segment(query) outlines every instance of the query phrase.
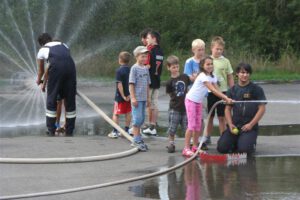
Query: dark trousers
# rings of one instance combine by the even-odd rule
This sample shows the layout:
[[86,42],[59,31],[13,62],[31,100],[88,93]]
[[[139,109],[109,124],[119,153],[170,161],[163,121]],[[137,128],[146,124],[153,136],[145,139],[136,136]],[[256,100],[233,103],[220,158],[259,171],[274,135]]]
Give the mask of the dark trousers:
[[47,89],[47,99],[46,122],[48,130],[52,135],[54,133],[56,128],[55,125],[56,118],[57,100],[57,96],[60,95],[62,99],[64,99],[66,115],[66,135],[72,135],[75,126],[76,114],[76,72],[75,67],[67,64],[60,66],[50,66],[49,71]]
[[218,152],[223,153],[248,153],[250,154],[255,152],[256,142],[257,137],[258,133],[257,131],[253,130],[246,132],[241,132],[237,135],[232,134],[228,128],[227,128],[221,136],[218,141],[217,148]]

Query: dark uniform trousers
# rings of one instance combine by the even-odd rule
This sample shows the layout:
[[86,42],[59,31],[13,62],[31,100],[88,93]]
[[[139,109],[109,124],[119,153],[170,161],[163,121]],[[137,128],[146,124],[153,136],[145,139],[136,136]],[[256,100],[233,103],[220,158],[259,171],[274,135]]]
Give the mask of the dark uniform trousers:
[[218,152],[223,153],[246,153],[250,154],[255,152],[256,146],[256,141],[258,134],[258,130],[253,130],[246,132],[242,132],[242,131],[237,135],[232,134],[228,127],[221,136],[218,141],[217,148]]
[[56,112],[57,106],[57,97],[59,94],[61,98],[64,99],[66,114],[66,135],[72,135],[75,126],[76,112],[76,73],[75,64],[71,56],[68,48],[62,44],[50,47],[48,62],[49,62],[48,76],[47,93],[47,99],[46,122],[48,130],[52,135],[55,131]]

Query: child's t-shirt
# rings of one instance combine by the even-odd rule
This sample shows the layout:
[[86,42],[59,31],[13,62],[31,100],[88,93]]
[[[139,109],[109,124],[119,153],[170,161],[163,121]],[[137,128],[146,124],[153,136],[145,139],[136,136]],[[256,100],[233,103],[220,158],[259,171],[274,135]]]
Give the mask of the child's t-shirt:
[[184,102],[189,84],[190,84],[190,80],[188,76],[186,74],[182,74],[175,78],[171,78],[171,79],[167,81],[166,86],[166,93],[168,93],[170,97],[169,108],[169,109],[173,109],[179,112],[185,113],[184,112],[186,111]]
[[148,46],[147,48],[149,51],[148,62],[147,60],[146,65],[149,64],[150,66],[149,70],[150,76],[151,81],[150,88],[155,89],[156,89],[160,88],[160,84],[161,82],[160,77],[162,72],[163,66],[163,52],[160,46],[158,45],[154,45],[152,46]]
[[195,62],[197,61],[192,57],[188,59],[187,59],[185,63],[184,70],[184,74],[188,75],[189,76],[194,75],[192,74],[196,73],[198,74],[200,71],[200,67],[199,62]]
[[147,101],[147,88],[149,84],[150,86],[151,81],[150,79],[149,72],[148,68],[146,66],[142,66],[135,64],[131,67],[129,77],[129,84],[134,84],[135,96],[137,101]]
[[228,80],[227,75],[232,74],[233,72],[233,70],[231,64],[229,60],[223,56],[222,56],[218,58],[214,58],[213,56],[214,73],[217,77],[219,85],[219,87],[222,92],[226,92],[228,89]]
[[213,77],[202,72],[197,77],[193,85],[189,91],[186,96],[186,98],[196,103],[201,103],[206,96],[207,96],[208,90],[206,86],[205,87],[204,82],[217,83],[217,79],[216,76]]
[[125,101],[121,95],[118,88],[118,83],[122,83],[123,88],[123,92],[125,96],[129,96],[129,76],[130,70],[129,66],[125,65],[121,65],[116,71],[116,86],[115,101],[118,102],[125,102]]

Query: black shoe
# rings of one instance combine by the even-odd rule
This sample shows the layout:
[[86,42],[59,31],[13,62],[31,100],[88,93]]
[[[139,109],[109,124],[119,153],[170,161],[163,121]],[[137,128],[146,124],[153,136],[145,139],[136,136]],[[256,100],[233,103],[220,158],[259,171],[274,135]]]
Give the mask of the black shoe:
[[209,137],[208,135],[206,142],[204,142],[208,145],[212,144],[211,139],[210,135]]
[[174,153],[175,151],[175,145],[173,144],[169,144],[166,148],[168,149],[168,153]]
[[201,150],[205,150],[204,151],[208,150],[207,144],[206,143],[202,143]]
[[68,137],[72,137],[73,135],[73,133],[65,133],[65,136]]
[[49,132],[51,131],[46,131],[47,136],[51,137],[55,136],[55,133]]

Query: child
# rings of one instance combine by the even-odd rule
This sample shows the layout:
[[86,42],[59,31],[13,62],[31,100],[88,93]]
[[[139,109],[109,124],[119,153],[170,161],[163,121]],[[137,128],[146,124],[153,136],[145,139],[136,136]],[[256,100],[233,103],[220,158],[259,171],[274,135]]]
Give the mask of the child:
[[[234,85],[234,81],[232,73],[233,73],[232,67],[229,60],[223,56],[224,49],[225,45],[225,43],[222,37],[217,36],[212,39],[211,45],[212,59],[213,57],[214,72],[218,80],[218,84],[222,93],[226,94],[228,87],[230,88]],[[224,132],[226,127],[224,115],[225,105],[223,104],[219,104],[216,109],[218,117],[219,123],[219,131],[221,135]],[[211,116],[208,120],[207,135],[203,137],[202,138],[202,142],[207,144],[211,143],[210,136],[211,133],[213,128],[213,119],[215,114],[215,110],[214,109]],[[214,104],[221,99],[212,93],[210,91],[207,98],[207,102],[208,112],[209,112]]]
[[143,31],[141,31],[139,35],[141,40],[142,44],[147,47],[148,46],[147,43],[147,37],[148,33],[152,31],[152,29],[148,28],[144,29]]
[[[237,152],[242,153],[252,153],[255,151],[256,141],[258,133],[258,122],[263,116],[265,112],[265,103],[235,103],[232,105],[226,105],[225,114],[226,120],[228,124],[228,128],[221,136],[218,142],[217,150],[221,153],[233,153]],[[266,100],[266,98],[263,89],[250,81],[250,77],[252,73],[252,69],[250,65],[245,63],[240,63],[236,70],[236,74],[238,78],[238,83],[233,86],[228,92],[228,96],[237,101]],[[238,128],[236,132],[233,131]]]
[[129,78],[129,88],[131,100],[132,110],[132,126],[133,124],[132,132],[134,136],[134,140],[132,146],[136,146],[142,151],[146,151],[148,150],[147,146],[144,142],[141,137],[140,130],[141,125],[144,123],[145,115],[145,109],[147,105],[148,107],[149,101],[149,86],[151,82],[148,68],[144,64],[147,59],[148,51],[146,47],[142,46],[137,46],[133,53],[135,57],[137,62],[131,68]]
[[[56,117],[55,128],[56,126],[55,134],[56,136],[63,135],[65,131],[65,125],[61,126],[60,125],[60,120],[63,106],[64,102],[64,101],[58,93],[57,98],[57,108]],[[48,80],[48,68],[49,66],[47,64],[45,72],[43,79],[43,83],[41,85],[41,89],[44,93],[46,90],[46,88]]]
[[190,77],[191,82],[194,82],[196,78],[200,71],[200,65],[199,67],[200,60],[204,58],[205,54],[205,44],[203,40],[199,39],[195,39],[192,43],[192,51],[194,55],[194,56],[186,60],[184,68],[184,73]]
[[[119,54],[119,56],[118,61],[120,65],[116,72],[116,86],[115,99],[113,115],[113,121],[118,124],[119,124],[119,115],[125,114],[125,131],[128,132],[131,119],[131,106],[130,102],[129,85],[128,87],[130,69],[128,65],[131,57],[130,53],[124,51]],[[117,130],[114,128],[112,132],[108,134],[108,137],[113,138],[118,138],[119,134]]]
[[[208,91],[208,89],[219,97],[223,99],[227,102],[232,102],[227,96],[222,93],[218,91],[217,80],[213,73],[214,68],[213,63],[213,59],[210,57],[206,57],[200,61],[201,73],[197,77],[193,85],[189,91],[186,96],[185,103],[188,121],[188,127],[185,134],[185,146],[182,152],[183,155],[189,157],[193,155],[197,151],[198,145],[198,141],[201,129],[202,121],[202,103]],[[193,136],[193,145],[191,150],[190,148],[190,140]]]
[[[194,56],[186,60],[184,69],[184,73],[190,77],[191,82],[189,86],[190,89],[192,85],[196,78],[200,72],[200,60],[202,60],[205,56],[205,42],[201,39],[196,39],[192,41],[192,51],[194,55]],[[206,110],[206,106],[203,105],[202,108],[202,124],[205,117]]]
[[152,31],[148,33],[147,38],[147,49],[148,49],[150,53],[148,55],[148,62],[145,64],[149,66],[149,72],[151,81],[150,88],[150,105],[148,108],[149,127],[144,127],[143,133],[151,135],[157,135],[156,125],[158,116],[158,99],[160,84],[161,81],[160,78],[162,72],[163,60],[163,52],[159,44],[160,42],[160,35],[157,31]]
[[174,140],[178,125],[180,124],[182,129],[186,131],[187,121],[186,112],[185,108],[184,101],[190,81],[189,77],[185,74],[180,74],[179,69],[179,61],[178,57],[172,55],[167,58],[167,65],[169,72],[170,70],[171,78],[166,84],[166,93],[170,95],[169,110],[169,126],[167,132],[169,136],[169,144],[167,147],[169,153],[175,153],[175,145]]

